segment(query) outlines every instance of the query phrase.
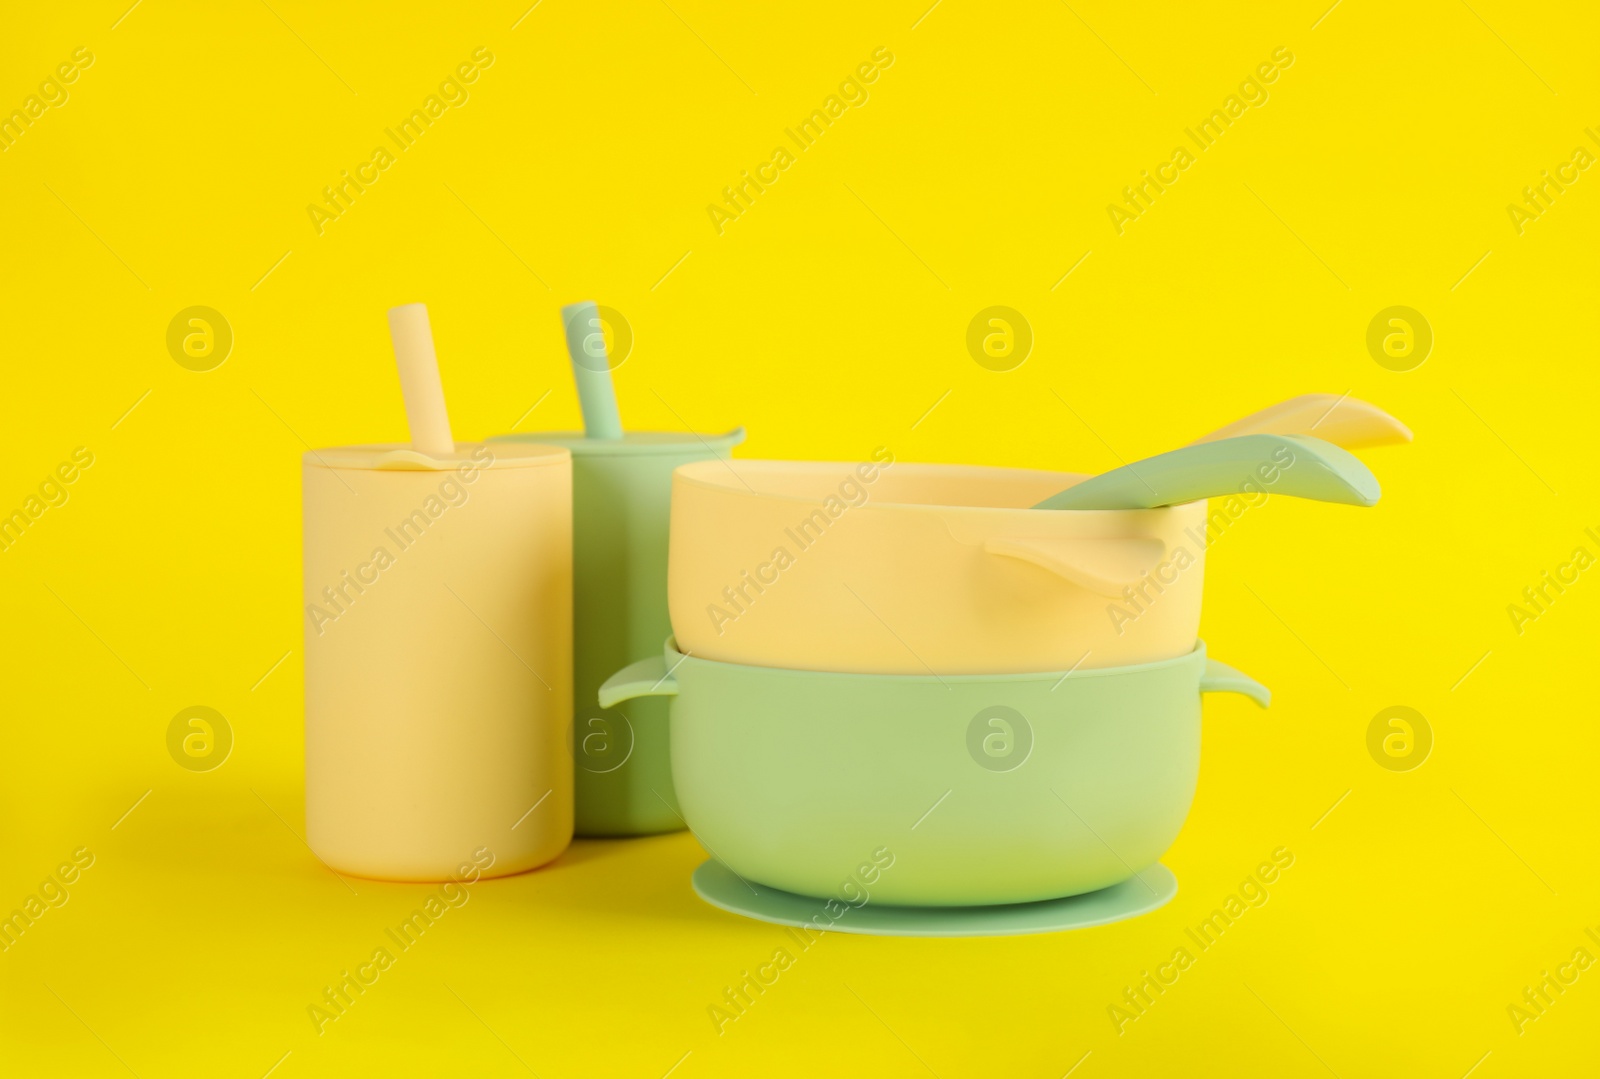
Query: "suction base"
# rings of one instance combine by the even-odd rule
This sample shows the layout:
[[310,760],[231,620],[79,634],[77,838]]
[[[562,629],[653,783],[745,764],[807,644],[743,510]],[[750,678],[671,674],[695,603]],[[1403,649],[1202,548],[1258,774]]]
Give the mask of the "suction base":
[[1019,935],[1065,931],[1116,922],[1149,912],[1166,904],[1177,892],[1176,877],[1160,863],[1125,881],[1095,892],[1057,899],[1005,905],[954,907],[909,907],[867,903],[860,907],[845,906],[844,914],[834,917],[827,912],[826,901],[746,882],[714,858],[697,867],[691,879],[695,891],[705,902],[726,911],[765,922],[811,929],[874,935],[938,937]]

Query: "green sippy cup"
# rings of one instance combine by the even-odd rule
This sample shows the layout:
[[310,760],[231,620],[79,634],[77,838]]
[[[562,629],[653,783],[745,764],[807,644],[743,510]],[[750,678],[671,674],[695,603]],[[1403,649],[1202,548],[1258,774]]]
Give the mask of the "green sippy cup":
[[574,591],[574,697],[575,833],[582,836],[642,835],[684,829],[670,771],[667,700],[645,697],[605,710],[598,706],[598,688],[613,672],[656,649],[671,632],[667,602],[668,529],[672,471],[682,464],[726,457],[744,438],[743,429],[707,436],[666,432],[622,432],[600,319],[594,302],[563,307],[566,336],[586,431],[502,435],[490,440],[531,443],[568,448],[572,455]]

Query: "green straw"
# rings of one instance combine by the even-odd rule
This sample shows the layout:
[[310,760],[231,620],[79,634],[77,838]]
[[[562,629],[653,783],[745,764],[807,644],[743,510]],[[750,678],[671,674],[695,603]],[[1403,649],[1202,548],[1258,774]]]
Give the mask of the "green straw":
[[591,439],[620,440],[623,436],[598,309],[593,301],[586,301],[562,307],[562,313],[568,349],[582,410],[586,437]]

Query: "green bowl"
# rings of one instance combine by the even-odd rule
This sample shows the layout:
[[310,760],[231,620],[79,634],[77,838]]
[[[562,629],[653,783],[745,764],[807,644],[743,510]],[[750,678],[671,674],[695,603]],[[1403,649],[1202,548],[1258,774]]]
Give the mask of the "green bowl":
[[598,691],[602,708],[644,696],[671,696],[671,768],[682,814],[707,851],[743,879],[801,895],[910,906],[946,906],[1030,902],[1091,892],[1129,879],[1158,860],[1176,838],[1190,807],[1198,776],[1202,692],[1237,691],[1266,707],[1269,692],[1250,678],[1206,656],[1203,643],[1183,657],[1135,666],[1037,674],[937,676],[828,673],[735,665],[682,656],[669,638],[662,657],[638,662],[613,675]]

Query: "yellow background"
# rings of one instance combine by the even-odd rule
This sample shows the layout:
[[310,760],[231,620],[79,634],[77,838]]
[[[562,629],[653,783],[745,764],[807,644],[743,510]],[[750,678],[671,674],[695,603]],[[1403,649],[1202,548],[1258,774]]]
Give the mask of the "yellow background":
[[[0,1068],[8,1074],[273,1075],[925,1075],[1522,1075],[1592,1068],[1600,969],[1585,974],[1519,1035],[1506,1010],[1600,926],[1593,676],[1599,578],[1589,572],[1519,636],[1505,609],[1600,527],[1593,452],[1600,174],[1587,173],[1519,236],[1505,208],[1600,129],[1594,15],[1575,5],[1350,0],[1227,7],[968,1],[719,6],[702,0],[456,4],[173,3],[110,3],[16,5],[0,38],[0,109],[16,108],[80,45],[96,61],[0,160],[6,382],[0,507],[9,513],[80,445],[95,462],[0,560],[5,642],[0,911],[12,909],[79,846],[95,863],[0,961]],[[788,938],[700,903],[687,881],[703,854],[689,835],[579,844],[548,870],[480,886],[319,1037],[305,1011],[344,970],[364,961],[427,889],[337,879],[303,845],[298,456],[309,446],[405,437],[383,311],[413,299],[429,303],[457,438],[578,423],[556,308],[585,297],[624,311],[638,343],[616,376],[625,422],[637,428],[751,431],[742,455],[856,460],[885,444],[901,458],[1099,471],[1179,444],[1253,409],[1305,391],[1352,392],[1410,423],[1415,444],[1366,454],[1385,487],[1372,511],[1272,500],[1211,549],[1204,633],[1214,652],[1272,687],[1270,712],[1230,696],[1208,702],[1200,793],[1168,863],[1181,889],[1167,908],[1126,924],[1054,936],[943,942],[827,935],[720,1036],[706,1009]],[[453,109],[320,236],[305,209],[481,45],[497,59]],[[705,209],[881,45],[896,56],[871,91],[720,236]],[[1118,1034],[1106,1010],[1279,845],[1295,864],[1142,1018]],[[1254,108],[1119,237],[1105,210],[1281,45],[1297,58]],[[227,716],[237,744],[215,772],[182,771],[164,747],[170,718],[197,703]],[[237,339],[224,365],[199,374],[174,363],[164,337],[177,311],[200,303],[224,313]],[[1037,343],[1016,371],[986,371],[965,350],[967,322],[995,303],[1024,313]],[[1425,314],[1437,343],[1417,370],[1386,371],[1364,344],[1373,314],[1400,303]],[[1419,709],[1436,741],[1420,769],[1389,772],[1365,748],[1368,722],[1391,704]]]

